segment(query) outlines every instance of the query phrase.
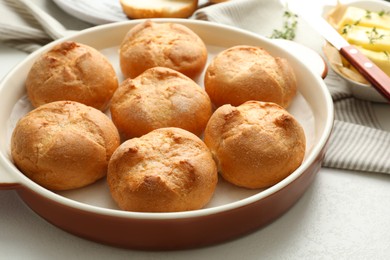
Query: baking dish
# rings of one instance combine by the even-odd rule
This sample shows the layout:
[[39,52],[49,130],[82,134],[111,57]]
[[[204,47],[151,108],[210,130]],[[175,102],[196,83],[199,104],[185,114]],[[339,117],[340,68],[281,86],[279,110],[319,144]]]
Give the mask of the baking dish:
[[[207,45],[210,59],[221,50],[239,44],[255,45],[263,47],[273,55],[285,58],[290,62],[296,74],[298,83],[298,93],[288,109],[297,119],[303,125],[307,139],[307,150],[304,161],[300,167],[288,177],[272,187],[262,190],[247,190],[229,185],[220,178],[216,192],[210,203],[203,209],[185,212],[163,213],[126,212],[118,209],[111,199],[104,179],[85,188],[63,192],[54,192],[41,187],[24,176],[14,165],[10,156],[10,138],[13,127],[20,116],[31,108],[20,105],[26,103],[24,83],[27,74],[35,59],[59,41],[54,42],[33,53],[11,71],[0,84],[0,122],[3,127],[0,130],[0,189],[11,189],[16,190],[21,199],[35,212],[50,223],[70,233],[98,242],[120,247],[148,250],[166,250],[190,248],[216,244],[252,232],[276,219],[293,206],[309,186],[319,169],[324,155],[333,124],[333,107],[331,98],[321,77],[298,59],[296,54],[268,39],[239,29],[208,22],[179,19],[155,19],[156,22],[174,22],[186,25],[200,36]],[[132,21],[110,24],[95,27],[60,40],[72,40],[89,45],[99,50],[109,58],[117,72],[119,79],[123,80],[119,68],[118,46],[129,29],[143,20]],[[203,74],[197,80],[201,86]]]

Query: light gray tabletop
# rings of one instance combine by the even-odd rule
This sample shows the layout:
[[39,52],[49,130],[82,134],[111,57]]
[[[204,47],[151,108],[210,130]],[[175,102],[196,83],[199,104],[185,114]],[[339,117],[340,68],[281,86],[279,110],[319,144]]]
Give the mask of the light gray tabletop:
[[[199,249],[165,252],[151,252],[130,250],[111,247],[79,238],[49,224],[27,207],[14,191],[0,191],[0,259],[226,259],[386,259],[390,258],[390,175],[322,168],[313,183],[296,205],[285,214],[267,226],[243,237],[225,243]],[[14,67],[28,55],[12,48],[0,44],[0,80]],[[390,106],[385,104],[376,104],[375,110],[382,125],[390,132]]]

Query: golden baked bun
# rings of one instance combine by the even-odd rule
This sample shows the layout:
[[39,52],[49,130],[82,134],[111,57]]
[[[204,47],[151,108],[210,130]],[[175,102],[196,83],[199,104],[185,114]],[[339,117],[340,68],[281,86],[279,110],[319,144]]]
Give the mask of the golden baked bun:
[[13,132],[11,140],[11,152],[15,165],[29,178],[42,186],[52,190],[68,190],[82,187],[92,183],[106,175],[109,160],[113,152],[120,144],[119,134],[111,120],[99,110],[74,101],[58,101],[43,105],[33,110],[19,120]]
[[183,25],[174,23],[156,23],[149,20],[137,25],[130,30],[125,37],[120,47],[120,65],[122,72],[126,78],[133,78],[139,75],[147,69],[158,66],[170,68],[180,72],[193,79],[200,74],[203,70],[207,61],[207,49],[200,37],[187,27]]
[[155,129],[165,127],[179,127],[198,135],[202,134],[211,115],[212,111],[212,104],[206,92],[194,81],[181,73],[171,69],[162,67],[155,67],[147,70],[137,77],[133,79],[128,79],[123,82],[113,96],[110,108],[112,120],[118,129],[124,139],[141,136]]
[[133,138],[123,143],[114,153],[109,163],[107,178],[112,197],[121,209],[129,211],[150,212],[170,212],[194,210],[204,207],[210,200],[215,190],[218,177],[216,166],[211,154],[201,139],[189,132],[179,128],[159,128],[139,138]]
[[116,74],[111,64],[105,56],[95,49],[86,45],[70,41],[66,41],[58,44],[50,50],[39,57],[34,63],[28,74],[26,81],[26,85],[28,96],[33,106],[37,107],[41,105],[55,101],[66,100],[76,101],[98,109],[102,111],[106,109],[113,94],[118,86],[118,82]]
[[304,131],[300,124],[284,109],[275,103],[255,101],[249,101],[237,107],[229,105],[223,105],[216,110],[210,119],[205,131],[204,137],[204,141],[211,151],[216,161],[220,173],[227,181],[238,186],[254,189],[259,188],[265,188],[273,185],[285,178],[301,165],[304,157],[306,144]]
[[250,46],[234,46],[218,54],[211,62],[206,71],[204,82],[206,91],[209,95],[213,103],[218,107],[225,104],[229,104],[236,106],[250,100],[273,102],[285,107],[289,105],[297,90],[295,74],[286,59],[280,58],[276,58],[270,55],[267,51],[260,47]]
[[139,0],[120,0],[121,6],[124,12],[128,17],[132,19],[149,18],[186,18],[192,15],[197,8],[198,4],[198,0],[149,0],[145,1]]

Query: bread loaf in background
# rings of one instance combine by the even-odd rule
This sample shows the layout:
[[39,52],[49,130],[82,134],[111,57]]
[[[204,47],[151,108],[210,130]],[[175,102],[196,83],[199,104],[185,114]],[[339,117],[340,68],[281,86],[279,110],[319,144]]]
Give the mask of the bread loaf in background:
[[124,12],[128,17],[132,19],[147,18],[186,18],[192,15],[197,8],[198,4],[198,0],[140,0],[120,0],[120,3]]
[[209,2],[215,4],[216,3],[220,3],[225,2],[232,1],[234,0],[209,0]]

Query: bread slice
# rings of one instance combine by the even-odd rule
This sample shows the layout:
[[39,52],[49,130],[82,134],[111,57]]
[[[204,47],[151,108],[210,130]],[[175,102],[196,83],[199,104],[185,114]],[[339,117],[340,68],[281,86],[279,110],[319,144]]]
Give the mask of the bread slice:
[[198,5],[198,0],[142,0],[144,1],[136,0],[120,0],[121,5],[124,12],[128,17],[132,19],[149,18],[186,18],[192,15],[196,9]]

